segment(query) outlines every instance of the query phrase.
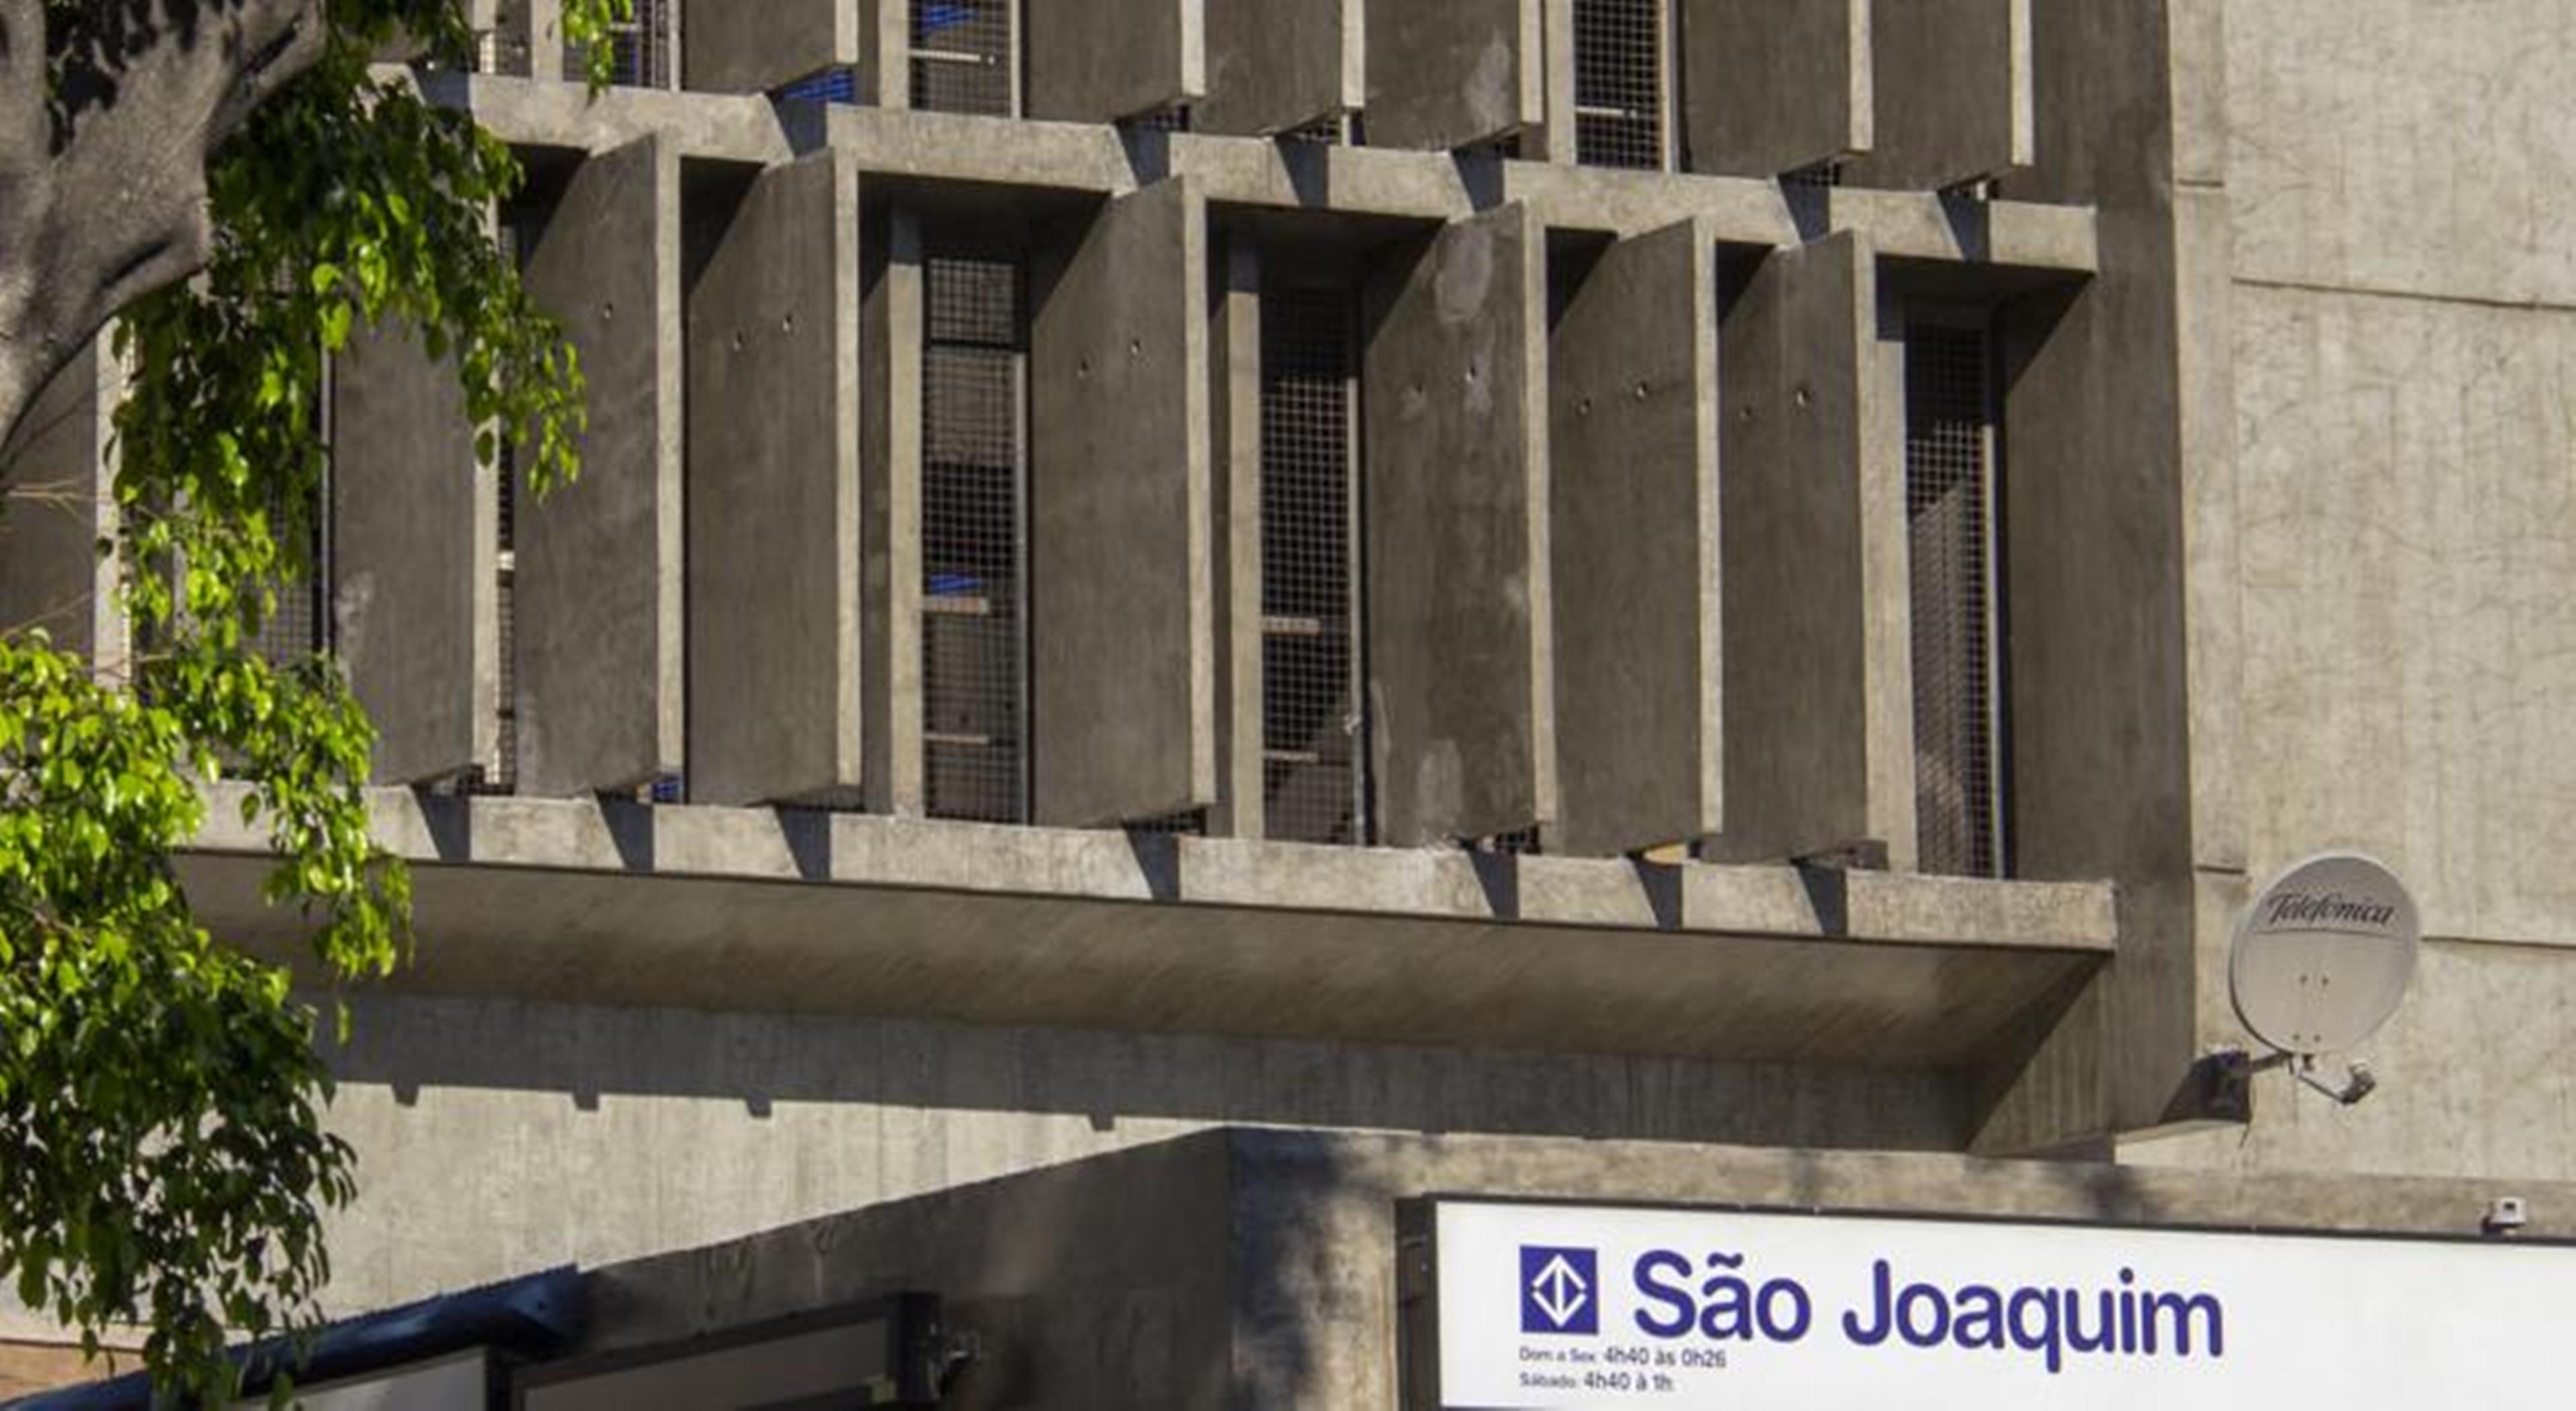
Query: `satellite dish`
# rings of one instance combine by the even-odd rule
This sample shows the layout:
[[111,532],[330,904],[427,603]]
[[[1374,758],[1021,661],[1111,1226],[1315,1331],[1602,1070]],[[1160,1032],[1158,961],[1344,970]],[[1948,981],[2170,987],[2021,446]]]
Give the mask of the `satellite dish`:
[[2391,1017],[2404,996],[2420,950],[2421,928],[2416,906],[2401,882],[2381,863],[2360,854],[2336,853],[2312,857],[2285,870],[2260,891],[2235,930],[2230,959],[2230,990],[2239,1019],[2256,1038],[2284,1053],[2310,1059],[2321,1053],[2346,1051],[2368,1039]]

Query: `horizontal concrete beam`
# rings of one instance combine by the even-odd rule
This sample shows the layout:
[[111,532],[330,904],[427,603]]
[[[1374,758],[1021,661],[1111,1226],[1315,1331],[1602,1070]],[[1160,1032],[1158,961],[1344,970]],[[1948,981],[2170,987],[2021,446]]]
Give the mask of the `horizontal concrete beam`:
[[[1727,867],[1162,838],[849,815],[504,798],[443,799],[384,789],[371,795],[380,840],[415,863],[421,960],[399,983],[422,991],[745,1010],[937,1015],[972,1021],[1432,1042],[1559,1052],[1659,1053],[1882,1066],[1962,1067],[1998,1052],[2029,1014],[2057,1002],[2114,951],[2114,896],[2107,885],[2013,883]],[[236,786],[216,788],[201,849],[183,865],[193,898],[218,933],[285,959],[302,953],[301,921],[258,900],[265,840],[239,823]]]

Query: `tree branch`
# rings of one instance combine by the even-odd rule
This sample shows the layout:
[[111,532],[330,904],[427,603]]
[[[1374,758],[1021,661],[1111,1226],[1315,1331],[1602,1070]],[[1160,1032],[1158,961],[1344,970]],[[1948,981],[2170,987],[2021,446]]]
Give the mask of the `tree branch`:
[[[47,33],[42,0],[0,0],[0,214],[0,441],[40,390],[124,305],[201,267],[212,239],[204,170],[212,151],[260,105],[320,57],[327,35],[322,0],[103,0],[92,7],[99,35]],[[48,58],[70,54],[60,91],[47,92]],[[31,94],[37,107],[32,121],[23,111]]]

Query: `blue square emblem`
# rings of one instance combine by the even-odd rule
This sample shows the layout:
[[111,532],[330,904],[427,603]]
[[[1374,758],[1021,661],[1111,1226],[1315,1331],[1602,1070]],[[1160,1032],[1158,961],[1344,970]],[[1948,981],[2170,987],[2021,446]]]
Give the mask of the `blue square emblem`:
[[1521,1330],[1526,1334],[1597,1336],[1599,1328],[1599,1291],[1596,1250],[1564,1247],[1522,1246],[1520,1253],[1520,1288]]

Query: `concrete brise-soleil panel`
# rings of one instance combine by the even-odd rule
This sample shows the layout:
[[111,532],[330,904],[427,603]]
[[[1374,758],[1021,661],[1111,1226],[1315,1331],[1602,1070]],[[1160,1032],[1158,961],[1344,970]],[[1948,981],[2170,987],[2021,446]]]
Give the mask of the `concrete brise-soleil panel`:
[[1763,257],[1721,315],[1723,424],[1721,493],[1726,833],[1715,855],[1733,859],[1800,857],[1882,842],[1899,870],[1909,868],[1915,849],[1906,548],[1896,410],[1879,354],[1875,263],[1865,241],[1842,235]]
[[415,329],[390,323],[356,331],[333,365],[331,498],[333,647],[377,734],[371,775],[378,783],[422,783],[453,777],[492,759],[497,737],[498,640],[486,627],[497,598],[491,472],[481,465],[453,362],[429,357]]
[[1847,177],[1858,184],[1913,190],[1941,190],[1969,182],[2004,176],[2031,166],[2035,158],[2035,93],[2029,0],[1877,0],[1872,19],[1874,118],[1871,150],[1853,163]]
[[1366,100],[1363,0],[1206,0],[1207,97],[1191,111],[1194,131],[1267,137],[1362,107]]
[[922,597],[923,350],[926,318],[922,236],[914,216],[900,208],[872,212],[861,237],[860,370],[864,385],[860,448],[862,659],[859,672],[864,756],[861,774],[869,809],[879,813],[916,817],[925,810]]
[[1263,275],[1259,243],[1249,232],[1230,232],[1216,258],[1210,336],[1211,431],[1217,591],[1213,625],[1218,637],[1219,799],[1209,821],[1214,836],[1267,837],[1266,718],[1263,606],[1262,440],[1263,398],[1261,295]]
[[734,3],[699,4],[688,7],[683,60],[685,85],[691,90],[762,93],[835,66],[856,65],[862,61],[860,0],[762,0],[758,4]]
[[1718,595],[1719,465],[1716,244],[1705,222],[1688,222],[1614,245],[1555,298],[1560,306],[1550,348],[1554,632],[1560,820],[1550,846],[1575,855],[1614,855],[1718,832],[1722,823],[1720,600]]
[[1022,10],[1028,116],[1042,120],[1107,122],[1193,103],[1207,92],[1204,0],[1037,0]]
[[521,516],[516,535],[516,666],[519,790],[538,795],[561,795],[624,788],[679,770],[682,764],[682,382],[679,160],[673,145],[650,136],[584,161],[524,252],[524,283],[538,306],[561,322],[587,379],[589,416],[580,481],[536,506],[524,483],[530,454],[519,455]]
[[1371,739],[1382,842],[1410,847],[1512,832],[1558,818],[1549,591],[1546,239],[1534,213],[1517,203],[1457,223],[1379,265],[1368,289],[1362,362]]
[[1216,801],[1205,203],[1186,182],[1174,181],[1105,204],[1040,264],[1031,329],[1030,611],[1033,783],[1036,822],[1080,826],[1145,818]]
[[1384,147],[1443,150],[1474,145],[1505,137],[1546,120],[1543,0],[1440,0],[1436,3],[1379,3],[1366,5],[1367,136],[1370,143]]
[[[508,798],[439,799],[385,789],[371,797],[379,839],[415,865],[420,958],[399,981],[405,990],[535,1001],[723,1010],[933,1016],[964,1022],[1383,1041],[1553,1053],[1645,1054],[1957,1071],[2004,1053],[2113,953],[2111,888],[1720,866],[1179,838],[1141,845],[1119,830],[1077,831],[858,815]],[[260,899],[271,860],[262,834],[238,821],[240,785],[214,789],[206,831],[182,870],[193,900],[218,934],[288,962],[309,954],[301,918]]]
[[859,239],[857,177],[835,153],[823,152],[759,173],[727,218],[710,221],[707,260],[686,293],[688,400],[687,573],[689,721],[690,796],[717,804],[779,801],[856,788],[861,782]]
[[1873,144],[1872,0],[1681,0],[1681,65],[1687,101],[1682,106],[1691,164],[1701,172],[1767,178],[1867,151]]
[[0,633],[43,629],[57,649],[88,658],[95,667],[106,667],[124,655],[127,633],[116,601],[116,565],[98,553],[98,544],[116,528],[111,446],[113,410],[123,396],[123,376],[104,333],[41,389],[0,454],[0,567]]

